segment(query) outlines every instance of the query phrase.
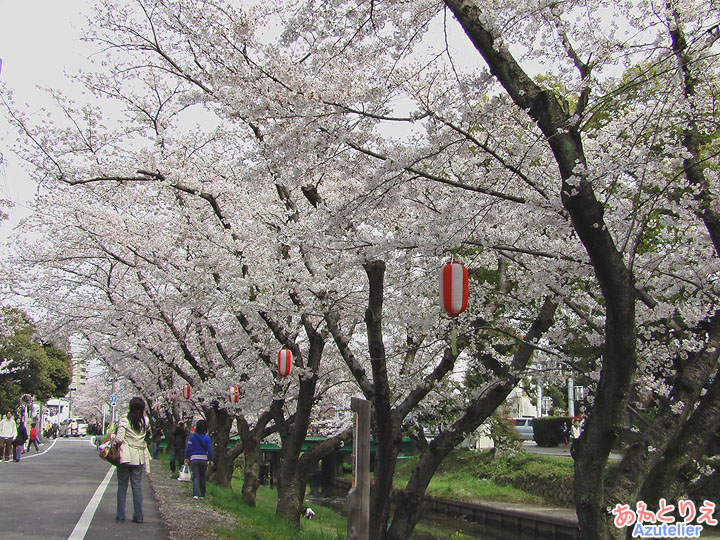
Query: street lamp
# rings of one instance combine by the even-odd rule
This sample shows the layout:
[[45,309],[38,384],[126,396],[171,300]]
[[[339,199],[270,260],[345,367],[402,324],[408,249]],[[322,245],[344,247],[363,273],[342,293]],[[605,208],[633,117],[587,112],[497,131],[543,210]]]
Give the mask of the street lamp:
[[116,381],[120,379],[116,376],[112,376],[105,379],[112,384],[111,391],[111,403],[110,401],[111,415],[110,424],[112,425],[115,421],[115,410],[116,404],[115,385]]
[[72,418],[72,393],[77,390],[77,386],[71,386],[68,388],[69,392],[69,403],[68,416],[71,420]]
[[552,398],[546,396],[542,398],[543,409],[546,416],[549,416],[550,408],[552,405]]

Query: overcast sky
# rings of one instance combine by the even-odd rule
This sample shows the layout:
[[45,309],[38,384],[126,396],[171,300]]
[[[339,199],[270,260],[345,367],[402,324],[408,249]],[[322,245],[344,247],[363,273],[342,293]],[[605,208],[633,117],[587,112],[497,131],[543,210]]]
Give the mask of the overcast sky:
[[[2,62],[0,81],[14,92],[14,98],[19,103],[29,103],[34,111],[43,108],[42,94],[36,90],[36,85],[57,87],[62,84],[64,71],[74,72],[83,61],[84,55],[79,37],[79,31],[91,0],[0,0],[0,58]],[[10,221],[0,225],[0,243],[5,243],[10,230],[28,212],[26,203],[34,192],[34,184],[22,170],[21,166],[8,149],[8,143],[14,134],[5,121],[4,117],[0,115],[0,149],[7,163],[0,173],[0,197],[12,200],[16,207],[10,210]]]

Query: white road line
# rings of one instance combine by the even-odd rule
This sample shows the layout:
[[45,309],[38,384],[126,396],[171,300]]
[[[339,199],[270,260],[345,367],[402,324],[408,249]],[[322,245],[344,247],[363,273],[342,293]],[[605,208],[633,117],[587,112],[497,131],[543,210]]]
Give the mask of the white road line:
[[58,440],[53,440],[52,445],[51,443],[49,447],[43,449],[41,452],[37,452],[33,454],[30,454],[30,452],[26,450],[21,456],[21,461],[31,458],[35,457],[40,456],[51,450],[57,441]]
[[72,532],[68,538],[68,540],[83,540],[92,520],[108,484],[116,468],[111,466],[101,484],[99,485]]
[[54,439],[52,443],[46,448],[41,452],[31,455],[30,455],[28,450],[25,455],[25,458],[27,458],[42,455],[47,452],[51,450],[56,443],[58,439]]

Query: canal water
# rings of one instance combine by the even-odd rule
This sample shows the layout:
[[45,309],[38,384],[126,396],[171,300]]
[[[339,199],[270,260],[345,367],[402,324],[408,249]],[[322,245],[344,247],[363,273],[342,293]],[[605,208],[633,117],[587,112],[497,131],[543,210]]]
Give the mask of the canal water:
[[[506,531],[503,535],[503,531],[480,523],[469,522],[458,518],[434,512],[425,512],[421,520],[416,527],[413,534],[413,540],[447,540],[457,533],[464,535],[464,537],[482,540],[516,540],[518,531]],[[306,501],[311,504],[329,507],[345,516],[347,508],[347,491],[335,486],[323,486],[310,483],[306,495]]]

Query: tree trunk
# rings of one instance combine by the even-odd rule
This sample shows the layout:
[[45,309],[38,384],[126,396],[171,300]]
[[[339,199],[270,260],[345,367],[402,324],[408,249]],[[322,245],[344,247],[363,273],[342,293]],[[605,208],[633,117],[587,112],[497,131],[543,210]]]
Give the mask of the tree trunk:
[[604,206],[596,198],[585,168],[586,161],[580,132],[570,121],[569,111],[550,90],[539,87],[523,70],[506,48],[496,46],[497,36],[484,25],[481,10],[476,3],[465,0],[445,0],[446,4],[453,12],[476,48],[516,105],[527,111],[544,134],[557,163],[562,181],[561,196],[563,205],[569,213],[575,230],[589,256],[606,305],[605,338],[602,369],[595,402],[583,435],[573,447],[575,460],[575,499],[578,516],[584,537],[599,540],[609,538],[613,528],[605,507],[604,471],[610,451],[620,432],[637,362],[636,349],[635,292],[633,277],[624,262],[604,221]]
[[251,430],[249,424],[242,414],[237,419],[237,423],[243,446],[244,460],[244,467],[242,493],[242,499],[249,507],[255,507],[257,490],[259,485],[261,449],[261,437],[257,433],[262,433],[262,426],[257,431]]
[[[299,527],[300,513],[301,509],[301,486],[302,480],[298,478],[298,469],[297,465],[299,450],[295,451],[295,448],[300,448],[303,441],[287,441],[283,438],[283,446],[281,466],[277,482],[278,490],[278,501],[276,509],[276,513],[281,516],[286,518]],[[304,488],[302,493],[304,496]]]
[[204,408],[205,415],[208,422],[208,434],[210,435],[213,445],[213,456],[214,466],[208,470],[208,480],[216,484],[226,488],[231,488],[231,482],[234,469],[235,456],[231,452],[228,447],[230,440],[230,431],[234,419],[235,418],[215,404],[213,406]]
[[307,366],[312,375],[300,377],[299,388],[296,410],[291,423],[280,430],[282,441],[282,460],[278,484],[278,501],[276,513],[288,519],[299,527],[300,511],[304,496],[306,477],[298,467],[299,456],[307,434],[312,409],[315,399],[315,391],[317,383],[317,375],[325,343],[324,338],[316,332],[305,316],[303,316],[303,323],[310,340],[310,345],[308,353]]
[[382,328],[382,313],[384,289],[384,276],[386,268],[384,261],[377,260],[368,262],[363,265],[369,280],[369,294],[368,307],[365,314],[365,321],[368,334],[368,346],[372,368],[374,391],[373,400],[373,423],[376,449],[374,463],[374,481],[371,489],[369,538],[383,538],[386,532],[390,513],[389,502],[392,491],[392,483],[398,451],[396,439],[401,437],[399,427],[395,422],[390,403],[391,396],[386,365],[385,350]]
[[639,498],[646,502],[655,502],[664,497],[669,503],[687,495],[688,477],[694,476],[697,472],[695,463],[704,455],[709,444],[717,430],[717,423],[720,416],[720,369],[714,375],[713,382],[679,435],[672,439],[670,446],[663,456],[662,460],[656,463],[645,480]]

